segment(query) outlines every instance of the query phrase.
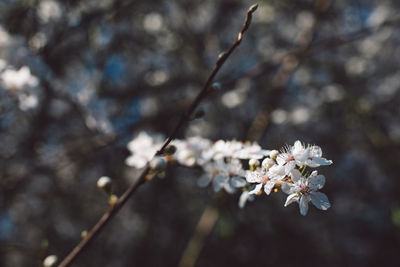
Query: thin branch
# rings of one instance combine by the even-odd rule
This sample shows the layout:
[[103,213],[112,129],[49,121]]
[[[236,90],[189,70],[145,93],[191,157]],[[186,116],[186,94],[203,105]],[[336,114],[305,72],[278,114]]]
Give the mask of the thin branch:
[[214,68],[203,88],[197,96],[189,107],[186,112],[183,113],[178,123],[167,140],[165,142],[161,148],[155,155],[162,155],[164,150],[170,143],[174,139],[175,139],[178,132],[183,125],[191,116],[195,110],[201,102],[207,95],[209,93],[209,89],[215,77],[219,70],[227,59],[232,53],[236,47],[241,43],[244,32],[248,29],[251,22],[253,12],[257,9],[258,5],[256,4],[250,7],[247,12],[245,21],[237,37],[228,51],[224,52],[219,55]]
[[[189,119],[201,102],[207,95],[214,79],[218,72],[225,62],[242,40],[244,32],[247,30],[251,22],[252,15],[259,5],[252,5],[247,11],[244,23],[237,37],[228,51],[221,54],[218,58],[215,66],[204,86],[187,110],[182,115],[179,121],[168,138],[163,145],[160,150],[158,150],[155,156],[163,155],[166,148],[176,136],[178,132]],[[72,263],[77,257],[94,239],[104,228],[123,206],[127,201],[140,186],[146,182],[146,178],[150,171],[149,163],[147,165],[135,182],[128,188],[114,205],[106,212],[89,232],[82,240],[66,257],[58,266],[61,267],[65,267]]]
[[199,220],[195,230],[184,251],[178,266],[181,267],[191,267],[195,266],[197,260],[201,252],[204,247],[206,240],[209,235],[214,227],[219,217],[219,210],[216,204],[216,198],[214,198],[212,202],[207,205],[202,214]]

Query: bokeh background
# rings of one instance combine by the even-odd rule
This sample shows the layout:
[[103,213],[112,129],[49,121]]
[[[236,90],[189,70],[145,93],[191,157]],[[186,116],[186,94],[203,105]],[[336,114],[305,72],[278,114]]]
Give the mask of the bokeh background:
[[[319,169],[328,178],[324,190],[333,205],[326,213],[312,207],[306,217],[301,216],[296,205],[283,208],[285,196],[282,192],[259,198],[242,209],[237,208],[238,195],[215,194],[196,186],[196,178],[202,174],[199,170],[173,166],[168,168],[164,179],[155,179],[141,188],[73,266],[179,266],[305,266],[397,266],[400,246],[400,65],[400,1],[346,0],[262,0],[244,40],[225,65],[216,80],[223,86],[201,103],[206,117],[192,122],[178,134],[180,138],[197,135],[212,139],[232,139],[256,141],[266,149],[279,148],[298,139],[321,146],[325,157],[334,160],[334,165]],[[123,163],[129,154],[126,145],[140,130],[168,134],[184,109],[201,88],[214,65],[216,57],[230,46],[243,22],[246,10],[253,2],[245,0],[142,1],[124,0],[1,0],[0,8],[0,265],[5,267],[24,266],[39,266],[46,255],[55,254],[61,259],[79,242],[82,231],[90,228],[108,207],[105,195],[96,188],[96,180],[106,174],[113,179],[116,194],[121,194],[134,180],[139,172]],[[202,216],[210,222],[196,229]]]

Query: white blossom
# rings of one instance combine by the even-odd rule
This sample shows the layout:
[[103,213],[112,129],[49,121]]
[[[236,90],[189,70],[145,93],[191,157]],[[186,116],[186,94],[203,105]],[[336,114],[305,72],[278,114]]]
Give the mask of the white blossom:
[[46,23],[53,19],[55,20],[60,18],[62,13],[62,11],[60,5],[56,1],[50,0],[45,0],[40,2],[37,9],[38,16],[43,23]]
[[20,93],[19,95],[18,93],[19,107],[20,109],[24,111],[37,107],[39,100],[37,95],[31,94]]
[[320,189],[324,187],[325,181],[325,177],[322,175],[318,175],[317,171],[313,171],[309,177],[305,177],[297,170],[292,170],[291,175],[291,180],[294,182],[292,183],[287,182],[282,185],[282,191],[289,195],[286,200],[284,205],[285,207],[294,202],[298,202],[300,210],[300,212],[304,217],[308,211],[308,204],[310,201],[319,209],[323,210],[327,210],[331,205],[326,195],[318,191]]
[[275,165],[275,161],[273,159],[269,158],[265,158],[262,162],[261,166],[266,170],[267,170],[273,166]]
[[[7,69],[0,74],[0,80],[5,89],[15,91],[18,99],[19,108],[24,111],[38,107],[39,101],[38,90],[37,86],[39,82],[37,78],[31,74],[29,67],[25,66],[17,70],[10,68]],[[2,68],[0,65],[0,69]]]
[[213,144],[208,150],[204,151],[203,155],[202,155],[205,159],[209,159],[218,160],[227,157],[232,157],[235,153],[243,148],[243,143],[235,140],[230,141],[219,140]]
[[174,155],[174,159],[181,164],[185,166],[192,167],[195,165],[202,165],[210,159],[203,157],[203,151],[209,150],[211,146],[211,141],[207,139],[197,136],[194,137],[191,137],[186,140],[174,140],[173,144],[176,146],[177,150]]
[[58,259],[58,257],[54,255],[50,255],[46,257],[43,261],[43,266],[46,267],[50,267],[55,266],[56,263]]
[[296,165],[300,167],[304,165],[311,167],[317,167],[321,165],[329,165],[333,162],[322,157],[322,149],[318,146],[311,146],[305,147],[298,139],[293,146],[288,146],[285,148],[283,153],[279,154],[276,159],[279,165],[285,166],[286,173],[288,174],[294,169]]
[[305,148],[299,140],[296,140],[293,146],[287,146],[284,150],[284,152],[279,154],[276,159],[278,164],[282,166],[285,166],[286,174],[288,174],[294,169],[296,165],[299,166],[305,165],[305,163],[309,156],[309,150]]
[[132,155],[125,159],[125,163],[129,166],[137,168],[143,168],[153,157],[162,144],[163,138],[161,135],[152,135],[148,133],[144,132],[140,132],[137,137],[128,143],[127,147],[131,151]]
[[246,174],[246,179],[248,183],[254,183],[256,184],[254,189],[249,192],[249,194],[257,194],[263,189],[266,194],[269,195],[277,182],[279,182],[284,178],[285,174],[283,171],[282,173],[283,167],[278,165],[274,165],[274,166],[268,169],[262,168],[255,171],[248,171]]
[[219,160],[208,163],[202,167],[207,172],[199,178],[197,182],[198,186],[203,187],[207,187],[212,181],[213,188],[216,193],[222,189],[231,194],[235,192],[236,188],[244,187],[246,184],[244,177],[245,173],[239,160],[234,159],[227,163],[223,160]]
[[10,69],[5,70],[0,76],[0,80],[2,80],[3,85],[8,89],[21,89],[25,87],[34,87],[38,85],[38,80],[35,76],[31,75],[31,73],[29,67],[25,66],[24,66],[18,70]]
[[242,146],[244,147],[239,150],[235,151],[232,157],[240,159],[261,159],[268,155],[269,155],[270,152],[271,151],[262,149],[257,143],[252,143],[254,144],[245,144]]

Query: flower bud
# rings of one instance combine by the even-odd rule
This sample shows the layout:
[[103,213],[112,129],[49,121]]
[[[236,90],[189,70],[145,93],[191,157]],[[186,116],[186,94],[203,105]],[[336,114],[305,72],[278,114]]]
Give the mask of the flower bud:
[[210,92],[214,91],[218,91],[221,90],[222,87],[220,83],[218,82],[214,82],[209,89]]
[[162,157],[157,157],[159,156],[155,157],[150,161],[149,165],[152,170],[157,172],[165,170],[167,165],[166,160]]
[[218,55],[217,62],[223,60],[224,56],[225,58],[227,54],[226,52],[222,52]]
[[200,109],[198,110],[191,116],[190,120],[193,120],[198,119],[204,117],[205,113],[204,109]]
[[248,165],[249,163],[250,170],[254,171],[259,165],[260,167],[260,163],[259,160],[255,159],[250,159]]
[[272,167],[275,163],[275,161],[273,159],[269,158],[265,158],[262,163],[262,167],[266,170],[267,170]]
[[43,261],[43,267],[50,267],[55,266],[56,263],[58,259],[57,256],[53,255],[50,255],[46,257]]
[[177,150],[176,146],[172,145],[169,145],[164,149],[164,153],[162,154],[167,155],[173,155],[176,151]]
[[274,160],[275,160],[279,153],[280,152],[276,150],[272,150],[271,152],[270,150],[269,157]]
[[86,239],[87,235],[88,235],[88,231],[86,230],[85,230],[81,232],[81,237],[82,239]]
[[257,7],[258,9],[258,4],[253,4],[248,10],[248,12],[252,12],[256,11]]
[[102,190],[108,195],[110,195],[112,192],[112,183],[110,178],[106,176],[103,176],[99,178],[97,182],[97,187]]
[[114,206],[117,202],[118,201],[118,197],[115,195],[113,194],[109,196],[109,204],[110,206]]

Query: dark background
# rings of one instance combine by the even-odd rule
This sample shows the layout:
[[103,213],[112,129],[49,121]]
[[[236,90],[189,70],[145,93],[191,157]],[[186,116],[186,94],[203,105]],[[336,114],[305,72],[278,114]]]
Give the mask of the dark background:
[[[195,179],[201,174],[200,170],[169,166],[165,179],[155,179],[141,188],[73,266],[178,266],[205,207],[215,207],[217,219],[199,244],[201,253],[194,259],[197,266],[397,266],[400,241],[400,123],[399,20],[400,2],[395,0],[377,1],[367,0],[269,1],[263,0],[242,43],[226,63],[216,80],[221,83],[222,89],[208,97],[201,105],[206,113],[204,118],[192,122],[178,134],[181,138],[198,134],[211,140],[230,139],[258,141],[264,148],[273,149],[300,140],[321,146],[325,156],[335,163],[319,170],[328,178],[324,190],[333,205],[327,212],[319,211],[312,207],[306,217],[301,216],[296,205],[283,208],[286,195],[279,193],[259,198],[242,210],[237,207],[238,195],[214,195],[212,190],[197,188]],[[0,81],[0,266],[40,266],[40,261],[48,254],[55,254],[61,259],[79,242],[81,231],[90,228],[108,207],[105,195],[96,188],[96,180],[104,174],[113,178],[116,194],[121,194],[139,173],[123,163],[129,153],[125,145],[141,130],[168,134],[189,102],[201,88],[210,72],[219,53],[229,48],[243,22],[246,10],[253,2],[243,0],[193,1],[119,1],[115,0],[23,1],[1,0],[0,5],[0,57],[5,65],[0,69],[28,67],[40,84],[20,90],[10,89]],[[21,95],[31,95],[38,102],[27,108],[21,108]]]

